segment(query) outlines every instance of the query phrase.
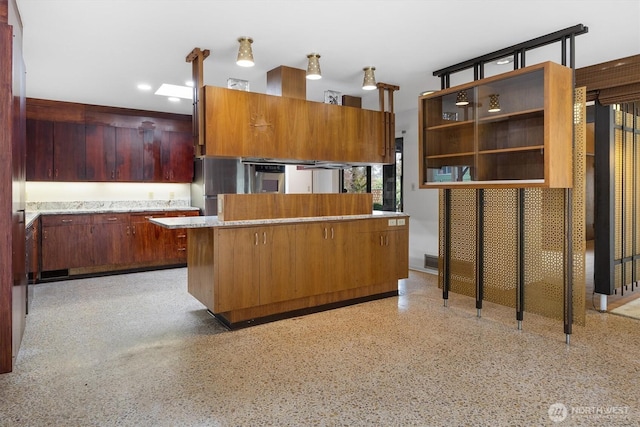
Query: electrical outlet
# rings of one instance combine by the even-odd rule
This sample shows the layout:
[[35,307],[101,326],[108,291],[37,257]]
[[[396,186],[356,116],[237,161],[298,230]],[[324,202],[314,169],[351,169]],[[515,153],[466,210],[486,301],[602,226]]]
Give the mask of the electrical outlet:
[[149,192],[148,194],[148,198],[151,200],[154,199],[154,194],[153,192]]
[[175,193],[173,192],[169,192],[169,200],[173,200],[175,197]]

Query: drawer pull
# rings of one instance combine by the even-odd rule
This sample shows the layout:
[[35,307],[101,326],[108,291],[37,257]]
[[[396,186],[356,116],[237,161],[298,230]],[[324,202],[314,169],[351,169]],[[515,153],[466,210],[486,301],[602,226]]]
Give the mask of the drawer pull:
[[118,218],[114,217],[111,217],[106,220],[110,221],[118,221]]
[[74,221],[71,219],[62,219],[61,222],[64,223],[70,223]]

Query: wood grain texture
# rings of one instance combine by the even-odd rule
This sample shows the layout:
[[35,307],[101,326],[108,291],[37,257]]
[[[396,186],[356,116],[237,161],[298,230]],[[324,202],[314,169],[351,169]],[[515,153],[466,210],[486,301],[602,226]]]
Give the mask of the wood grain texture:
[[385,125],[384,113],[376,111],[308,101],[298,99],[205,86],[204,93],[206,154],[210,156],[229,157],[247,157],[363,163],[387,163],[392,161],[388,155],[381,155],[379,146],[384,145]]
[[372,213],[373,197],[371,193],[361,193],[357,194],[349,193],[279,194],[222,194],[218,196],[218,218],[223,221],[230,221],[305,217],[326,216],[359,215]]
[[398,218],[349,219],[338,221],[320,221],[275,225],[189,229],[189,251],[188,258],[189,292],[214,313],[219,314],[232,323],[374,295],[397,291],[397,279],[408,277],[408,217],[402,216],[403,224],[398,223]]
[[267,94],[299,99],[306,100],[306,70],[284,66],[280,66],[267,72]]

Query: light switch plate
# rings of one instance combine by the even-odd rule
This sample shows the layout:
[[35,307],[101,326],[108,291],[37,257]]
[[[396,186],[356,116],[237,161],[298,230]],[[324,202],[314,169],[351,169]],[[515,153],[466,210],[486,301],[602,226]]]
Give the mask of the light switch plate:
[[404,226],[405,224],[405,219],[403,218],[397,220],[397,225],[400,226]]
[[397,220],[395,219],[389,219],[388,221],[388,225],[391,226],[396,226],[397,224]]

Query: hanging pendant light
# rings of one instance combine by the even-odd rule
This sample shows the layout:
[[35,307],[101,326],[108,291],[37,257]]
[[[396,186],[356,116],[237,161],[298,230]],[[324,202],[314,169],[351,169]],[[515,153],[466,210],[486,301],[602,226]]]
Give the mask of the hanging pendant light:
[[454,103],[458,106],[465,106],[469,104],[468,96],[466,90],[464,90],[458,92],[456,98],[456,103]]
[[361,87],[365,90],[371,90],[376,89],[376,82],[374,72],[376,67],[370,66],[368,67],[363,68],[364,74],[363,86]]
[[491,94],[489,97],[489,107],[488,112],[492,113],[495,112],[499,112],[501,109],[499,101],[499,94]]
[[307,55],[308,61],[308,66],[306,74],[306,78],[310,80],[317,80],[322,78],[319,62],[320,55],[316,53],[312,53]]
[[240,44],[236,63],[240,66],[246,67],[250,67],[254,66],[254,63],[251,44],[253,43],[252,38],[246,37],[242,37],[237,39]]

